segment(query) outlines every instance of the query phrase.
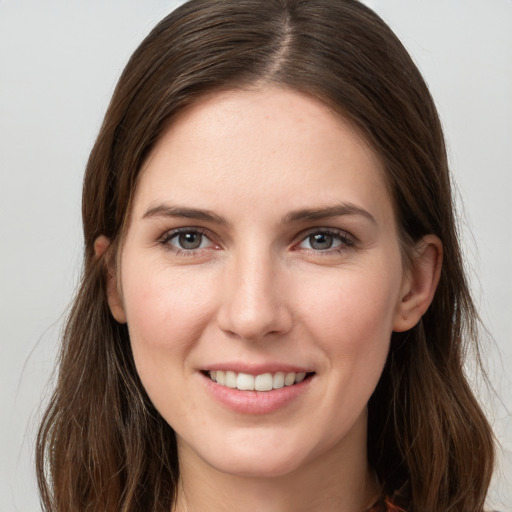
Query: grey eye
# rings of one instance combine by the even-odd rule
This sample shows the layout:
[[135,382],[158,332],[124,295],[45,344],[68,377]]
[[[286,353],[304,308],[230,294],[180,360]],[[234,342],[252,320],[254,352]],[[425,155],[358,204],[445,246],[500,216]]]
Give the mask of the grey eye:
[[207,247],[213,244],[205,235],[198,231],[186,231],[184,232],[177,233],[169,238],[168,239],[167,243],[174,247],[178,249],[190,251]]
[[353,245],[352,241],[345,233],[341,232],[340,233],[327,231],[316,231],[306,236],[299,245],[299,248],[316,251],[328,251],[332,249],[336,249],[339,250],[345,247],[349,247]]
[[202,242],[203,234],[195,232],[190,233],[181,233],[178,238],[179,245],[184,249],[196,249],[200,247]]
[[309,236],[308,239],[310,247],[315,250],[326,250],[332,248],[334,239],[332,235],[324,233],[318,233]]

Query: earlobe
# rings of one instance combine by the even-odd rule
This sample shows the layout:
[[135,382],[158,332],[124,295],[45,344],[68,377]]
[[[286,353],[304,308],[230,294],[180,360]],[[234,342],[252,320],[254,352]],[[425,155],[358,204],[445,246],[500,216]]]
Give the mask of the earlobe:
[[[111,313],[117,322],[122,323],[126,323],[126,317],[121,295],[117,281],[116,273],[112,271],[108,262],[105,262],[105,273],[107,293],[107,299]],[[102,256],[110,245],[110,240],[102,234],[94,241],[94,251],[97,259]]]
[[399,303],[397,305],[393,327],[394,332],[401,332],[409,330],[417,324],[432,302],[441,274],[443,248],[441,240],[436,235],[427,235],[418,242],[415,248],[412,259],[411,267],[405,279]]

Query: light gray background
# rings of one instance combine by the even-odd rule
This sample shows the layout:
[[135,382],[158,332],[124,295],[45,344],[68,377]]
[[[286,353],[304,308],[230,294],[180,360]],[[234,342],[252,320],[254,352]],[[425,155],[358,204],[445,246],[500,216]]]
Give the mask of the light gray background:
[[[49,395],[48,381],[53,366],[63,314],[79,278],[81,259],[80,190],[84,166],[116,81],[128,57],[151,27],[179,2],[159,0],[0,0],[0,423],[0,511],[39,511],[33,468],[33,440],[42,400]],[[505,409],[512,409],[510,368],[512,355],[512,0],[371,0],[366,1],[392,26],[414,57],[431,88],[445,126],[451,164],[465,208],[460,222],[475,294],[483,318],[497,343],[485,341],[485,352],[491,380],[501,400],[480,390],[502,445],[501,465],[491,492],[492,503],[503,511],[512,511],[512,422]]]

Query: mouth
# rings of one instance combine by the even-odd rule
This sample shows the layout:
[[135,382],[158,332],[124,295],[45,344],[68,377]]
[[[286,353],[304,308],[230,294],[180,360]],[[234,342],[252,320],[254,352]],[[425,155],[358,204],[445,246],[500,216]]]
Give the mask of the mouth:
[[257,391],[264,392],[293,386],[300,383],[314,375],[314,372],[302,372],[298,373],[294,372],[283,372],[279,371],[272,373],[264,373],[256,375],[241,372],[217,370],[213,371],[203,371],[202,373],[218,385],[233,389],[237,389],[243,391]]

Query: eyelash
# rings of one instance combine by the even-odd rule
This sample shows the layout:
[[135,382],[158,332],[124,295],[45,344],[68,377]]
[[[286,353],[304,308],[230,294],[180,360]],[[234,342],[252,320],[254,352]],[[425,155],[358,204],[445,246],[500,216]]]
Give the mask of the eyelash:
[[293,247],[298,247],[305,242],[311,237],[315,235],[329,236],[340,242],[340,246],[331,247],[324,250],[310,248],[312,249],[303,249],[312,253],[325,255],[332,254],[334,252],[340,253],[356,245],[356,240],[350,235],[347,232],[339,230],[326,228],[313,228],[304,233],[301,234],[300,242]]
[[198,254],[198,251],[204,250],[204,248],[190,249],[184,249],[170,244],[170,241],[182,234],[198,234],[208,239],[214,247],[218,246],[212,241],[213,237],[209,231],[198,227],[185,227],[174,229],[166,233],[160,238],[159,242],[165,249],[170,251],[179,256],[193,256]]
[[[311,237],[315,235],[329,236],[340,242],[340,246],[330,247],[324,250],[311,248],[302,248],[305,250],[316,255],[322,254],[327,255],[335,252],[340,253],[356,245],[356,240],[350,235],[344,231],[325,228],[313,228],[306,232],[301,233],[299,242],[293,245],[294,250],[300,250],[300,245],[307,241]],[[197,227],[185,227],[174,229],[166,233],[159,239],[159,244],[168,250],[179,256],[195,256],[201,251],[206,248],[185,249],[171,244],[169,242],[182,234],[198,234],[208,239],[214,248],[218,248],[213,239],[213,235],[207,230]]]

